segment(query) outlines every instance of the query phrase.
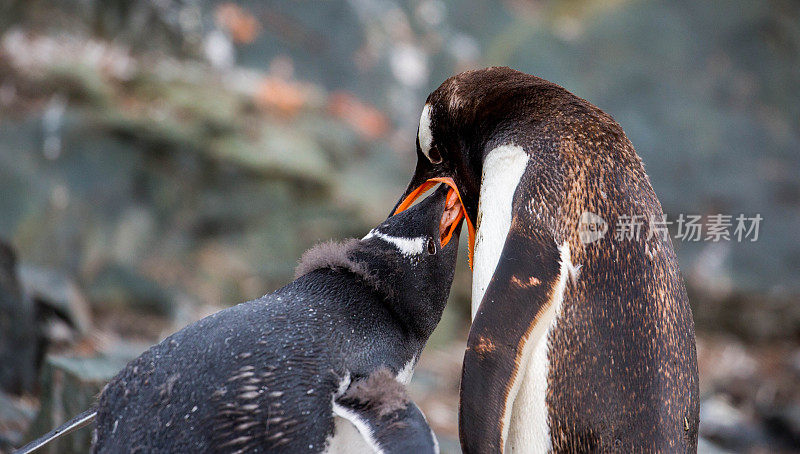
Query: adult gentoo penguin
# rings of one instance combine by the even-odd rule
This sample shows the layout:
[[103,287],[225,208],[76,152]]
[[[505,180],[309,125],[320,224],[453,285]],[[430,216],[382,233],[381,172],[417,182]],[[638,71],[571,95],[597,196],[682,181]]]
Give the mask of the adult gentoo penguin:
[[[470,257],[473,267],[472,326],[464,359],[459,417],[462,447],[466,453],[615,451],[624,452],[663,452],[696,451],[698,419],[698,378],[693,318],[669,235],[647,227],[651,220],[662,221],[662,209],[639,158],[619,125],[606,113],[554,83],[504,67],[465,72],[447,80],[427,98],[420,120],[417,141],[418,163],[410,185],[394,210],[400,213],[433,182],[444,182],[457,190],[466,213],[470,234]],[[612,226],[627,219],[639,222],[641,233],[616,240],[613,230],[581,231],[580,223]]]
[[[451,189],[444,186],[415,207],[386,220],[361,240],[323,244],[303,254],[294,283],[261,298],[218,312],[175,333],[128,364],[103,390],[96,409],[72,421],[74,427],[96,417],[94,453],[144,452],[262,452],[279,453],[438,452],[437,442],[418,407],[404,394],[418,356],[440,318],[451,287],[462,213]],[[42,445],[39,440],[22,451]]]

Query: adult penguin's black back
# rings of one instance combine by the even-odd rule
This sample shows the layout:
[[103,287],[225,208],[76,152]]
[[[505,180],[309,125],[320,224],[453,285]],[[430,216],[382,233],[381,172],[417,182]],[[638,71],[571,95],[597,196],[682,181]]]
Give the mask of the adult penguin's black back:
[[[469,219],[475,227],[473,290],[473,322],[465,356],[461,390],[460,429],[464,452],[585,452],[589,451],[650,452],[697,451],[698,381],[693,319],[671,240],[663,228],[663,211],[636,152],[620,127],[609,115],[551,82],[507,68],[488,68],[451,77],[429,96],[420,121],[417,170],[399,206],[406,206],[419,185],[432,179],[448,181],[457,188]],[[615,232],[616,225],[631,227]]]

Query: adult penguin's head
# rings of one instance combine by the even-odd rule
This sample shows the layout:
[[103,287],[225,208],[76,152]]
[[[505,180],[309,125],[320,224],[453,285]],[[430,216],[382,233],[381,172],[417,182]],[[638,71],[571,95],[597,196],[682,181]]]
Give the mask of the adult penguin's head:
[[[400,212],[411,206],[415,199],[438,183],[445,183],[456,191],[465,211],[469,234],[469,256],[471,264],[474,250],[475,232],[479,226],[478,209],[483,160],[488,152],[503,143],[517,139],[522,142],[530,138],[518,136],[530,128],[522,127],[542,119],[535,115],[520,117],[519,112],[534,112],[548,110],[535,108],[537,102],[547,103],[551,97],[547,92],[553,85],[545,81],[506,67],[494,67],[459,74],[447,80],[428,97],[420,117],[416,146],[418,160],[414,175],[408,187],[391,213]],[[532,91],[541,91],[541,96],[531,96]]]

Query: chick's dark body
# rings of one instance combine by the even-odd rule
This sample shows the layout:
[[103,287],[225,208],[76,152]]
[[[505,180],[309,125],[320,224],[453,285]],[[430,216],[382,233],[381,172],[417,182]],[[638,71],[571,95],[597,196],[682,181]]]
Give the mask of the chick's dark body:
[[270,295],[229,308],[190,325],[147,351],[113,379],[101,396],[97,417],[97,452],[166,452],[235,451],[242,448],[251,452],[318,452],[324,450],[326,439],[333,434],[333,414],[318,409],[332,407],[332,397],[346,376],[354,378],[368,375],[382,365],[399,372],[425,343],[392,314],[379,294],[362,283],[357,276],[343,270],[321,269],[308,274]]

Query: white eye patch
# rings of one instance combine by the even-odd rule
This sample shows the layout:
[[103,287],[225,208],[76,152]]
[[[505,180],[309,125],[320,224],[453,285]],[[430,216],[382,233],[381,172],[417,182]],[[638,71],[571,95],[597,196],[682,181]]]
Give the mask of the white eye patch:
[[425,104],[419,122],[418,139],[422,153],[431,161],[430,150],[432,146],[433,140],[431,126],[431,108],[430,104]]
[[366,240],[374,237],[378,238],[395,246],[401,254],[407,257],[410,256],[422,254],[425,249],[426,238],[424,237],[407,238],[401,237],[397,237],[385,234],[377,230],[373,229],[361,240]]

